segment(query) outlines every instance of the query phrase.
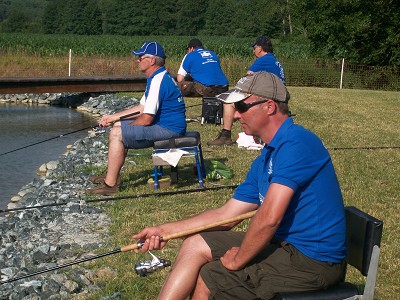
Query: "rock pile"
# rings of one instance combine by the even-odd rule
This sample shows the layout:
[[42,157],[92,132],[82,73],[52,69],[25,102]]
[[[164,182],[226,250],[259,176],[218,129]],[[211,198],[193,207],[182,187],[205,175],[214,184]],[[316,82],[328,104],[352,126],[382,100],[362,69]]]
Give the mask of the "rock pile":
[[23,94],[0,94],[0,103],[15,103],[38,104],[44,104],[56,106],[70,107],[75,108],[80,105],[87,101],[90,97],[94,97],[98,95],[95,93],[54,93],[34,94],[30,94],[27,93]]
[[[90,205],[81,200],[85,197],[85,190],[90,187],[88,165],[94,167],[107,165],[107,136],[90,134],[89,136],[74,143],[68,152],[60,157],[58,161],[50,162],[42,166],[43,173],[32,182],[22,188],[9,205],[8,209],[46,205],[50,206],[10,212],[4,216],[0,216],[0,269],[1,281],[26,275],[79,259],[89,254],[94,250],[99,248],[110,249],[107,243],[109,218],[101,208]],[[79,265],[74,266],[50,272],[5,284],[0,284],[0,299],[85,299],[91,293],[99,289],[94,282],[99,273],[113,274],[113,270],[105,269],[94,272],[86,269]],[[104,114],[137,103],[137,100],[128,101],[111,96],[97,98],[91,98],[85,106],[85,110],[98,109],[97,113]],[[121,294],[117,294],[104,299],[119,299]],[[100,111],[99,105],[104,106]]]

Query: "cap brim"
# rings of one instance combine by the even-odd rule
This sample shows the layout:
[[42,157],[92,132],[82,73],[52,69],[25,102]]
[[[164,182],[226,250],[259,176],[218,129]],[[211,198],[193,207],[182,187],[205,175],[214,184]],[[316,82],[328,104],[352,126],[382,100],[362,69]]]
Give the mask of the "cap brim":
[[222,93],[216,96],[216,98],[226,103],[233,103],[241,101],[248,97],[249,95],[248,93],[244,93],[236,89],[232,89],[224,93]]

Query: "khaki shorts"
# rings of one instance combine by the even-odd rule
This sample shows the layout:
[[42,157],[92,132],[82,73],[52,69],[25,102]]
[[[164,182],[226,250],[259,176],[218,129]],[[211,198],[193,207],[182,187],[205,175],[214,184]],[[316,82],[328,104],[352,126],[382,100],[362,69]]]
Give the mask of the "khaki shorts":
[[203,280],[211,292],[209,299],[241,299],[245,300],[258,299],[272,299],[274,295],[280,292],[305,291],[317,289],[322,289],[339,282],[343,277],[345,270],[345,264],[341,263],[337,264],[318,261],[308,257],[299,252],[296,248],[289,244],[284,242],[273,241],[250,263],[245,268],[238,271],[232,271],[228,270],[220,263],[219,258],[224,255],[227,250],[234,246],[240,246],[245,233],[241,232],[221,231],[200,233],[210,248],[214,261],[204,265],[200,271],[200,275]]

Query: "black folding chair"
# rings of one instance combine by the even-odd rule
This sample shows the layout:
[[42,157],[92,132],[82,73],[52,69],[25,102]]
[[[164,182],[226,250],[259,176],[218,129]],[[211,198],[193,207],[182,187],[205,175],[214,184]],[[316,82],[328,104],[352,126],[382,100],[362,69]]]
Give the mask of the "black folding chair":
[[[348,254],[346,258],[346,262],[359,270],[362,275],[366,277],[364,289],[361,295],[356,285],[343,281],[337,285],[324,290],[301,292],[280,293],[275,299],[282,300],[290,300],[294,299],[299,300],[343,300],[341,299],[350,300],[373,300],[377,275],[380,250],[380,244],[382,236],[383,222],[354,207],[346,207],[347,239]],[[345,280],[345,273],[343,277]]]

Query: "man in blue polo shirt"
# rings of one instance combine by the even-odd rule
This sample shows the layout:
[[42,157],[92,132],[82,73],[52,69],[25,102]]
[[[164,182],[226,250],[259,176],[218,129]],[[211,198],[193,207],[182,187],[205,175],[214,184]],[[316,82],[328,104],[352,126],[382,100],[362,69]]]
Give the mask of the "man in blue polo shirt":
[[188,52],[183,59],[177,74],[177,80],[183,96],[194,97],[199,97],[203,96],[212,97],[228,90],[228,81],[221,68],[219,59],[215,52],[203,48],[202,42],[198,39],[193,39],[188,43],[187,50]]
[[[273,54],[273,48],[272,44],[271,39],[265,36],[259,36],[251,46],[251,47],[256,58],[252,65],[248,69],[246,75],[253,74],[254,72],[263,71],[269,72],[274,74],[280,78],[284,84],[286,84],[286,80],[283,68],[281,64]],[[207,145],[212,146],[217,146],[232,145],[235,143],[231,137],[231,131],[233,126],[234,120],[233,115],[234,117],[235,110],[232,104],[225,104],[223,110],[223,119],[224,121],[223,128],[215,140],[208,142]]]
[[245,133],[260,137],[266,145],[252,164],[245,180],[236,190],[232,198],[219,208],[210,209],[187,219],[144,229],[133,237],[144,242],[143,251],[163,248],[167,243],[159,238],[181,231],[231,218],[251,211],[256,210],[246,232],[230,231],[238,222],[187,237],[183,242],[173,267],[157,299],[185,299],[190,295],[195,299],[272,299],[277,293],[323,289],[340,282],[345,267],[344,260],[346,253],[345,237],[346,233],[345,212],[341,192],[330,155],[319,138],[313,133],[299,125],[294,124],[288,109],[289,93],[279,77],[269,72],[256,72],[239,80],[234,89],[217,96],[219,100],[235,105],[235,118],[239,119]]
[[[102,126],[108,126],[113,125],[109,135],[108,164],[107,172],[103,175],[91,177],[91,182],[101,184],[96,188],[87,190],[87,193],[107,195],[118,192],[118,184],[120,171],[124,163],[128,149],[135,149],[152,147],[157,140],[173,138],[185,134],[186,128],[185,106],[183,98],[179,88],[173,77],[169,74],[164,66],[166,57],[162,46],[156,42],[145,42],[140,49],[132,52],[137,57],[138,69],[148,77],[145,92],[138,105],[117,113],[103,116],[98,123]],[[124,116],[134,114],[134,116],[120,120]]]

